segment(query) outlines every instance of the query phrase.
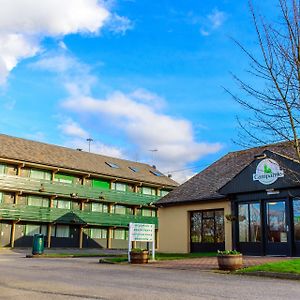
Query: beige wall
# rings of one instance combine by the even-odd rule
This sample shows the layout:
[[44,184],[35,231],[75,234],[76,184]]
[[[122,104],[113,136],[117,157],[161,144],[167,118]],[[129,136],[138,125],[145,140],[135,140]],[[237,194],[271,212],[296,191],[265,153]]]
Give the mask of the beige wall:
[[[172,253],[190,253],[190,219],[189,212],[198,210],[215,209],[224,209],[224,215],[231,214],[231,206],[230,201],[216,201],[214,202],[195,203],[186,205],[179,205],[166,207],[158,209],[159,221],[159,228],[158,251]],[[225,228],[225,249],[232,249],[232,239],[231,222],[224,218]]]

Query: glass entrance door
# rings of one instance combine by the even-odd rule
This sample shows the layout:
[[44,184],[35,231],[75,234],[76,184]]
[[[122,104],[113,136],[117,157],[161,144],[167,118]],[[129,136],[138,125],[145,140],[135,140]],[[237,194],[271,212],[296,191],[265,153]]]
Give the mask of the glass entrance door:
[[289,255],[290,252],[289,229],[287,221],[287,212],[286,201],[266,201],[266,220],[265,218],[266,225],[266,255]]

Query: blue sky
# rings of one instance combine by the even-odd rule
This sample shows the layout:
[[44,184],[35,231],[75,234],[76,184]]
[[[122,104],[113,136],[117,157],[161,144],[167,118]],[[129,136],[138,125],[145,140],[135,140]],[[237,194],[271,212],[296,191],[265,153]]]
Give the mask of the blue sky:
[[[228,152],[240,148],[231,141],[237,136],[238,127],[235,117],[246,113],[223,91],[223,86],[239,93],[232,79],[230,72],[247,79],[247,61],[230,37],[240,41],[256,53],[257,47],[246,0],[223,0],[216,1],[192,0],[178,1],[120,0],[103,2],[94,0],[0,0],[1,11],[0,16],[0,133],[87,150],[86,138],[93,137],[90,151],[155,164],[164,172],[172,172],[174,178],[182,181]],[[258,4],[261,10],[273,15],[276,7],[268,0]],[[155,153],[148,150],[158,149]]]

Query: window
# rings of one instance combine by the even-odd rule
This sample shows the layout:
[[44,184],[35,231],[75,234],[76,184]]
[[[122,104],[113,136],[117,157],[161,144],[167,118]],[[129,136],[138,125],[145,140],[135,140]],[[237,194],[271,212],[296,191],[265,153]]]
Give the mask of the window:
[[25,225],[25,235],[28,236],[33,236],[35,234],[39,234],[40,232],[40,225]]
[[139,172],[139,169],[136,167],[129,166],[129,169],[134,172]]
[[0,174],[5,174],[14,176],[17,175],[17,169],[18,169],[17,167],[12,165],[0,164]]
[[116,214],[133,214],[133,212],[132,208],[127,207],[122,205],[114,205],[112,208],[112,212]]
[[50,171],[46,171],[34,169],[31,169],[30,172],[30,178],[37,179],[47,180],[51,180],[51,173]]
[[113,239],[126,240],[128,239],[128,230],[122,229],[114,229],[113,234]]
[[107,231],[106,229],[96,228],[91,228],[90,231],[90,237],[96,239],[106,239],[107,237]]
[[121,191],[126,192],[127,188],[127,184],[123,183],[115,182],[117,183],[113,182],[115,183],[112,183],[112,189],[119,191]]
[[14,194],[2,192],[1,195],[3,196],[0,196],[1,198],[2,203],[5,204],[14,204],[15,200],[15,198]]
[[0,174],[5,174],[5,165],[1,164],[0,165]]
[[67,209],[71,209],[71,201],[67,200],[59,200],[55,199],[53,202],[53,206],[54,208]]
[[139,215],[149,217],[156,217],[156,211],[155,209],[147,208],[141,208],[143,209],[138,209],[137,211],[137,215]]
[[57,225],[56,227],[56,231],[55,236],[58,237],[65,238],[69,238],[70,236],[70,227],[67,225]]
[[244,204],[239,204],[238,209],[239,232],[239,242],[260,242],[261,240],[261,227],[260,208],[260,204],[258,203],[246,203]]
[[102,212],[107,213],[108,211],[108,206],[106,204],[93,202],[91,204],[91,210],[94,212]]
[[156,170],[149,170],[150,172],[151,173],[156,176],[159,176],[157,177],[163,176],[163,174]]
[[106,164],[112,168],[115,168],[116,169],[120,167],[115,163],[109,162],[105,162]]
[[27,201],[27,205],[31,206],[44,207],[49,207],[49,199],[41,197],[29,196],[28,195]]
[[155,188],[147,187],[142,187],[142,194],[149,195],[156,195],[156,190]]
[[160,196],[162,196],[162,197],[167,195],[169,192],[170,191],[164,190],[160,190]]
[[45,225],[26,224],[25,227],[25,235],[28,236],[32,236],[36,234],[43,234],[45,237],[47,234],[47,226]]
[[296,241],[300,241],[300,199],[294,199],[293,202],[293,206],[294,224],[294,237]]
[[191,243],[223,243],[225,239],[224,228],[224,210],[223,209],[219,210],[215,210],[199,211],[191,212]]

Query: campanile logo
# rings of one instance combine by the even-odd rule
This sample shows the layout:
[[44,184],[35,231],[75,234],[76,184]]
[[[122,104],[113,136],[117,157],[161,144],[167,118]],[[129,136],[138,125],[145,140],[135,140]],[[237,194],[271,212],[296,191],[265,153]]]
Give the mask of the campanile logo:
[[284,173],[283,170],[281,170],[279,165],[275,160],[267,158],[268,159],[263,159],[258,165],[256,169],[256,173],[254,174],[253,175],[253,181],[257,180],[261,183],[265,185],[268,185],[274,183],[278,178],[283,177],[284,177]]

